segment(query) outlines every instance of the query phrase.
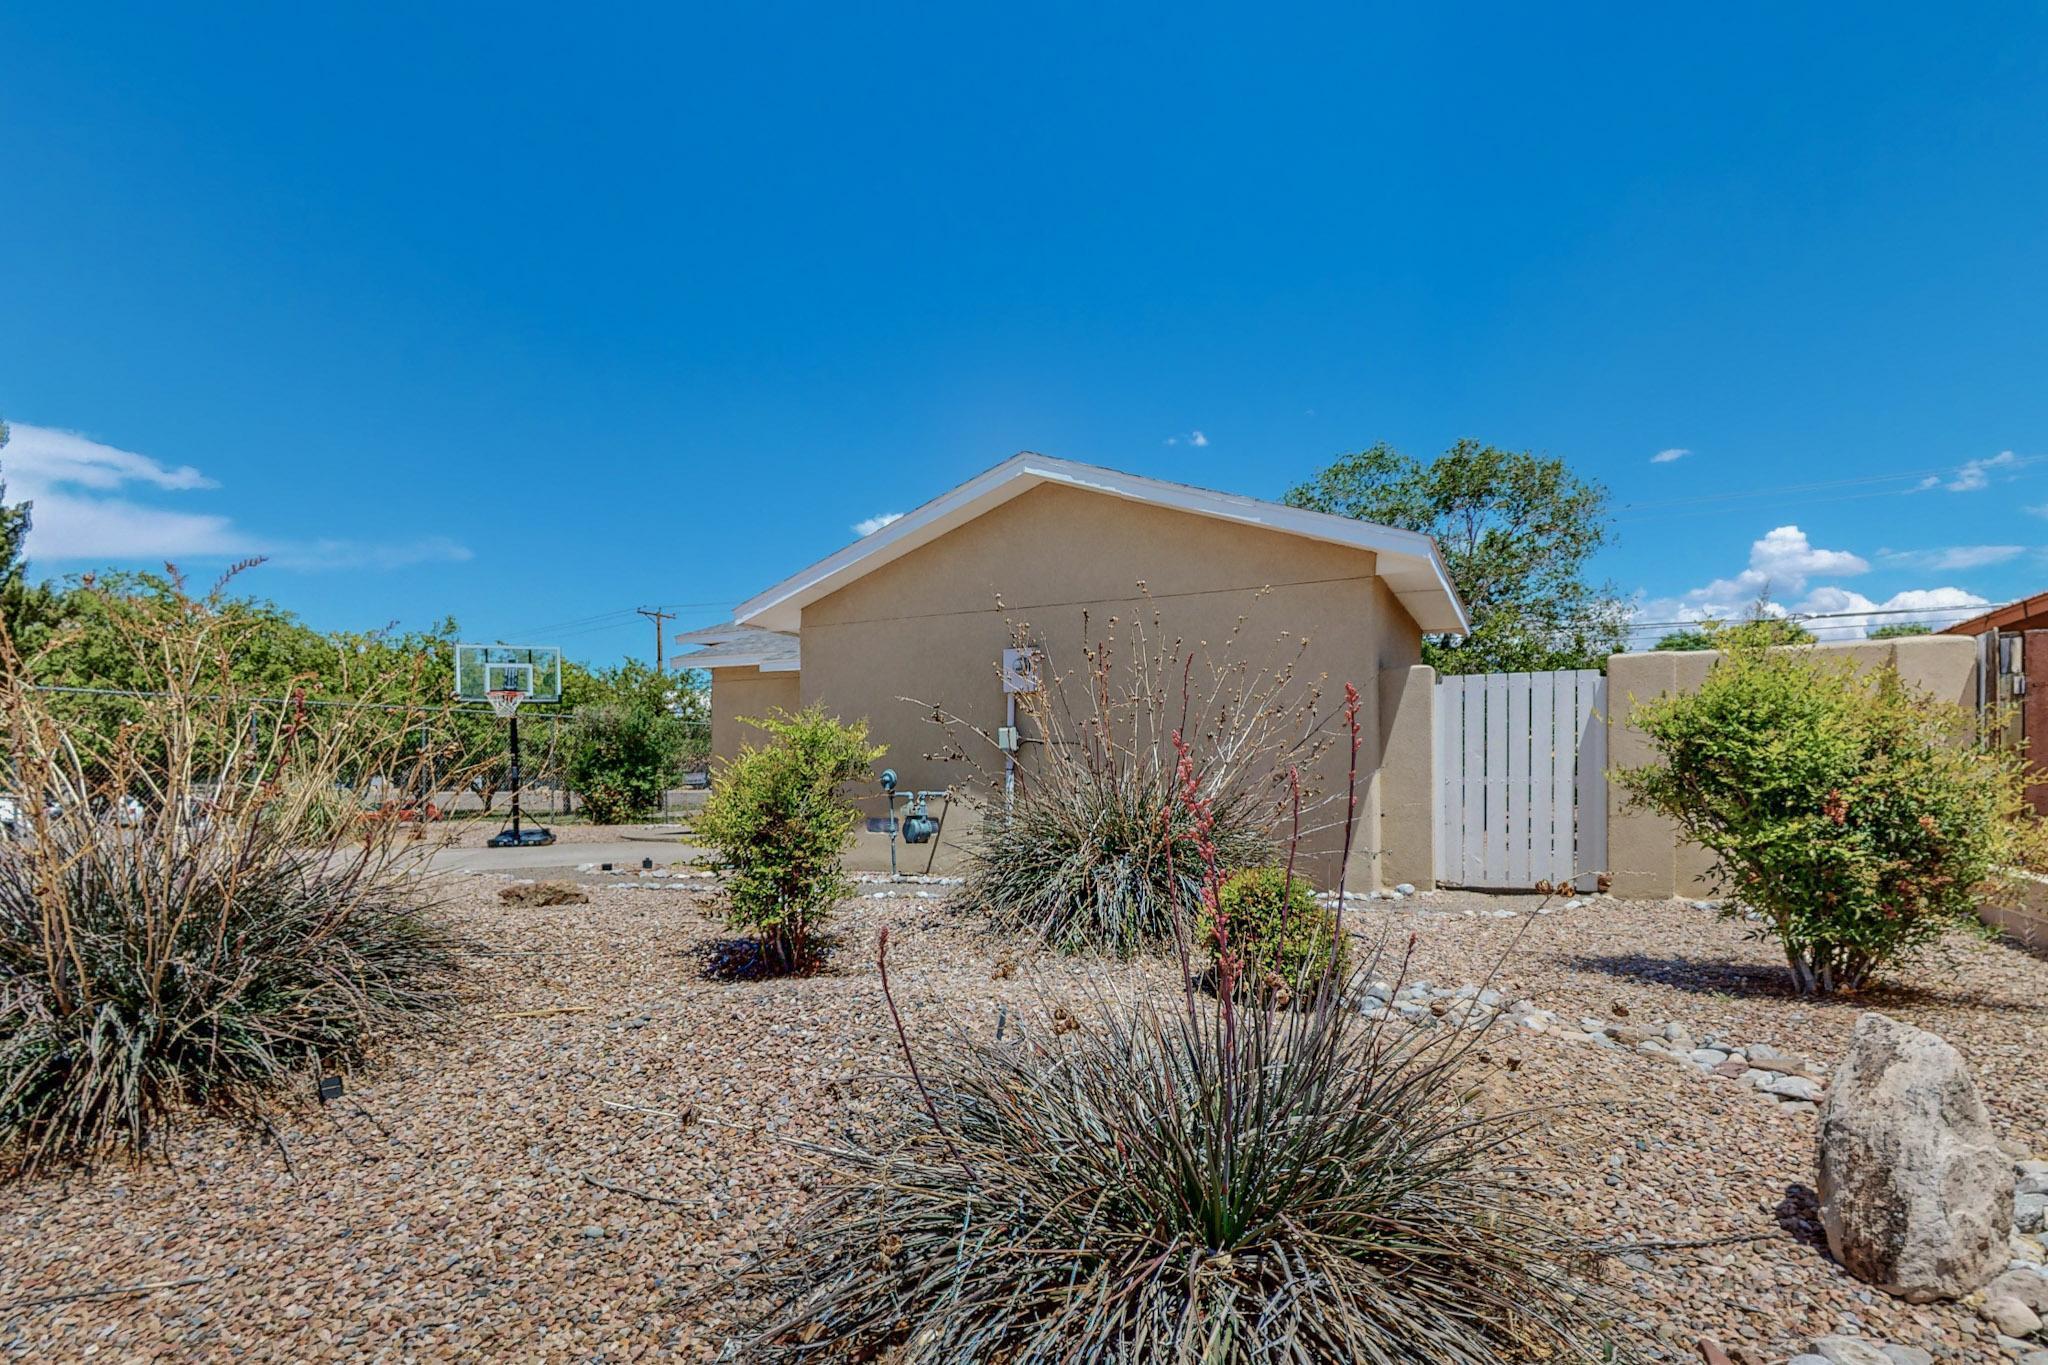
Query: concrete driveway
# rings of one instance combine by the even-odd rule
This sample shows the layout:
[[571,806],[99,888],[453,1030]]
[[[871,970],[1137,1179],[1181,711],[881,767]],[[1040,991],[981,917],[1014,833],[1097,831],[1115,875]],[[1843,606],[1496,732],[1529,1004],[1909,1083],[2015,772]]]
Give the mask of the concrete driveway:
[[593,842],[564,842],[546,846],[517,848],[461,847],[435,849],[427,854],[429,866],[436,870],[508,874],[522,876],[571,871],[581,865],[611,863],[616,868],[638,868],[643,859],[651,858],[657,867],[688,860],[705,851],[672,837],[649,836]]

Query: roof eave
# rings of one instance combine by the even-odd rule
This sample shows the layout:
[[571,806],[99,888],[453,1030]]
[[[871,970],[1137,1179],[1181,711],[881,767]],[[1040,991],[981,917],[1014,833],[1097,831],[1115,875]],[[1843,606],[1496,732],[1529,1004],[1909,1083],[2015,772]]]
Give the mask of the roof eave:
[[1346,545],[1374,553],[1382,565],[1380,572],[1421,629],[1431,633],[1468,634],[1470,622],[1432,538],[1420,533],[1132,475],[1026,452],[1005,461],[739,605],[733,614],[736,623],[787,632],[800,630],[802,607],[1038,485],[1055,482],[1216,519]]

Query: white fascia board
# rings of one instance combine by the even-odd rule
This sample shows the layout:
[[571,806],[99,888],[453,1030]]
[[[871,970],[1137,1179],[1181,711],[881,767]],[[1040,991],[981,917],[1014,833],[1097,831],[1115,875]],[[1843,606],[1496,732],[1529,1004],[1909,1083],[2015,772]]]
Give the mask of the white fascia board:
[[803,607],[1040,484],[1059,483],[1143,503],[1371,551],[1380,559],[1378,571],[1424,631],[1463,634],[1470,627],[1433,540],[1421,533],[1027,453],[1015,456],[743,603],[734,611],[735,622],[788,632],[798,631]]

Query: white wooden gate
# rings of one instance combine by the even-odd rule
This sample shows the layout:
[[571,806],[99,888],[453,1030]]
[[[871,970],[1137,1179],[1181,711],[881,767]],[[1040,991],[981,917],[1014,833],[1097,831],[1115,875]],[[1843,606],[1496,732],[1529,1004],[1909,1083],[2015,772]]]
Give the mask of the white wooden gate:
[[1592,888],[1592,875],[1606,869],[1606,679],[1596,670],[1571,671],[1472,675],[1442,678],[1436,689],[1436,876],[1442,883],[1485,888],[1528,888],[1541,881]]

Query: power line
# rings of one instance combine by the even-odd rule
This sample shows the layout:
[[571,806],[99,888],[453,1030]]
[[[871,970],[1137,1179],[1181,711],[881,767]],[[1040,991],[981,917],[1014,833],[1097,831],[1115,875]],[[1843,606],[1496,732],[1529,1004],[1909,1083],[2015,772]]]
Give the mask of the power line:
[[[1616,520],[1633,519],[1622,514],[1692,506],[1709,503],[1789,496],[1913,480],[1923,481],[1961,475],[1972,468],[1985,469],[1988,463],[1980,458],[1950,466],[1756,489],[1734,490],[1620,504],[1615,507]],[[1995,467],[2001,470],[2015,470],[2039,463],[2048,456],[2016,456],[2011,460]],[[1893,490],[1881,489],[1873,492],[1846,494],[1845,498],[1889,495]],[[1808,499],[1818,501],[1835,499]]]

